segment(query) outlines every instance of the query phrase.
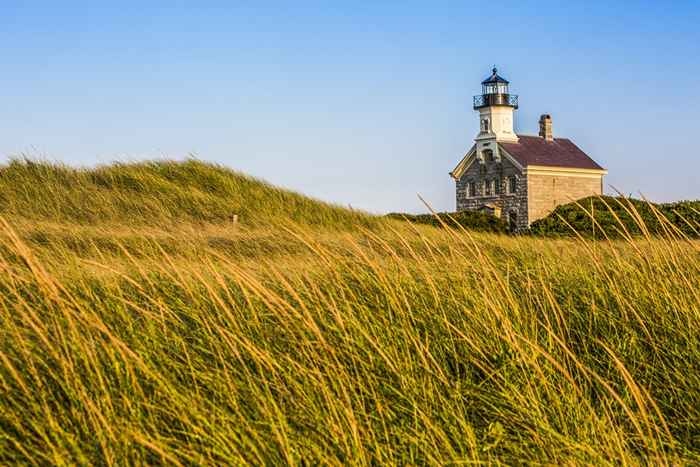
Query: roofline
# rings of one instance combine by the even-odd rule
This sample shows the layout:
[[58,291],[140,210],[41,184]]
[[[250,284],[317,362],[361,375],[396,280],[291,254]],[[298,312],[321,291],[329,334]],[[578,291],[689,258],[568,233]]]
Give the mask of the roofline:
[[506,151],[501,144],[497,142],[498,144],[499,151],[506,155],[507,158],[522,172],[524,172],[525,168],[517,159]]
[[[526,167],[545,170],[549,169],[570,170],[577,171],[575,170],[585,171],[602,172],[602,175],[607,175],[608,171],[604,168],[597,169],[593,169],[573,167],[555,166],[533,165],[529,165]],[[593,162],[600,167],[595,160],[577,146],[570,138],[562,137],[555,137],[554,140],[564,140],[568,141],[575,146]],[[528,137],[544,139],[541,135],[523,134],[519,133],[515,136],[522,137]]]
[[[476,158],[471,156],[476,156],[476,143],[472,147],[454,169],[448,174],[457,181],[465,173]],[[505,150],[498,141],[496,141],[499,152],[505,156],[512,164],[522,172],[524,172],[525,168],[519,161]]]
[[[559,166],[539,165],[528,165],[524,166],[502,146],[501,142],[497,141],[497,145],[500,152],[524,174],[539,175],[548,175],[552,176],[556,175],[576,177],[593,178],[597,178],[608,174],[608,170],[603,168],[598,169],[588,168]],[[449,174],[454,180],[459,180],[466,171],[471,165],[475,159],[477,145],[474,144],[456,166]],[[517,135],[520,136],[530,136],[528,135]]]
[[477,144],[472,144],[474,145],[470,148],[457,165],[449,174],[453,179],[458,180],[469,166],[471,164],[466,164],[469,158],[475,151]]
[[486,84],[499,83],[509,84],[509,81],[499,76],[495,79],[492,78],[494,77],[491,77],[481,82],[482,85]]
[[595,178],[601,177],[608,174],[607,169],[593,169],[569,167],[553,166],[529,165],[525,168],[525,173],[529,175],[548,175],[552,176],[559,175],[574,177]]

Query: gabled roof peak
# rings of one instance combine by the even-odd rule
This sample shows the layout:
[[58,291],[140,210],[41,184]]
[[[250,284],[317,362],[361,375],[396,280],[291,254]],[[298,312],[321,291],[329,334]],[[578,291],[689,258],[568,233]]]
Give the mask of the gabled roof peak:
[[[573,143],[569,138],[556,138],[552,141],[546,141],[543,137],[518,134],[518,142],[509,143],[505,142],[497,142],[498,147],[502,150],[522,168],[527,168],[531,166],[543,166],[567,170],[580,170],[591,171],[592,173],[605,174],[606,170],[598,164]],[[450,174],[455,179],[460,179],[476,156],[476,145],[473,145],[456,167]]]

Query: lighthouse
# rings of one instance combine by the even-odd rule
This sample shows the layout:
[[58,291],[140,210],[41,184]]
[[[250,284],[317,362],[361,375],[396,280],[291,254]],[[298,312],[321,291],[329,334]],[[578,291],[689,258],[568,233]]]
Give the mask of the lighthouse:
[[492,71],[492,75],[482,82],[482,94],[474,96],[473,109],[479,112],[480,124],[480,131],[476,138],[477,142],[490,140],[498,142],[518,142],[518,138],[514,130],[514,112],[518,107],[518,96],[510,93],[509,88],[509,81],[498,75],[498,70],[494,67]]
[[568,139],[554,136],[552,128],[552,115],[543,113],[539,121],[539,136],[516,134],[514,127],[514,114],[518,107],[518,96],[510,93],[509,82],[498,74],[498,70],[494,67],[490,76],[481,83],[482,93],[473,98],[473,109],[479,113],[480,128],[472,146],[450,174],[456,182],[456,211],[480,211],[494,215],[508,222],[513,230],[520,231],[527,229],[531,222],[546,216],[559,205],[603,192],[603,176],[608,172]]

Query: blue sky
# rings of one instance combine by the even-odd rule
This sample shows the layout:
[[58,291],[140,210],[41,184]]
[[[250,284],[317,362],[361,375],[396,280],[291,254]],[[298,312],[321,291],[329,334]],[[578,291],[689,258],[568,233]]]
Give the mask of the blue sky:
[[454,210],[454,184],[447,174],[471,145],[479,124],[470,100],[495,63],[521,99],[515,129],[524,134],[536,134],[539,114],[547,112],[553,115],[555,136],[569,137],[610,171],[605,183],[623,191],[662,201],[700,197],[700,2],[545,2],[279,2],[112,2],[33,2],[4,0],[0,5],[0,158],[23,154],[80,165],[149,158],[183,158],[192,154],[322,199],[375,212],[424,210],[417,193],[439,210]]

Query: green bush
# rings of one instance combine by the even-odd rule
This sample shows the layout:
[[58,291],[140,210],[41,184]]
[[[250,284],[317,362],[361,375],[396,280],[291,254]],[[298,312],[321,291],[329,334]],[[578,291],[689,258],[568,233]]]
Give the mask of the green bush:
[[617,238],[628,235],[635,236],[645,234],[657,235],[672,232],[676,234],[681,233],[692,238],[700,237],[700,201],[686,201],[658,204],[630,198],[603,196],[586,198],[576,202],[558,206],[549,216],[531,223],[530,232],[537,235],[552,236],[570,236],[575,232],[587,237],[604,238]]

